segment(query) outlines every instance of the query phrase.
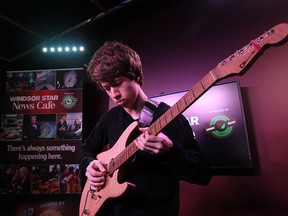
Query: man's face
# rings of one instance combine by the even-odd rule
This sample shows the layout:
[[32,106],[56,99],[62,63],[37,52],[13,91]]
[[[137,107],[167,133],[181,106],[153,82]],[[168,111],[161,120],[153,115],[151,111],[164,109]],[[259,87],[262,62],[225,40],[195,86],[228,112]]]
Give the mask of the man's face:
[[35,116],[31,116],[31,122],[32,124],[37,122],[37,117]]
[[76,119],[79,121],[81,121],[81,119],[82,119],[80,115],[79,116],[78,114]]
[[112,83],[104,82],[99,82],[102,87],[113,101],[117,104],[126,108],[129,108],[133,106],[137,98],[139,91],[140,85],[133,80],[131,80],[125,77],[121,77],[114,80],[116,81]]

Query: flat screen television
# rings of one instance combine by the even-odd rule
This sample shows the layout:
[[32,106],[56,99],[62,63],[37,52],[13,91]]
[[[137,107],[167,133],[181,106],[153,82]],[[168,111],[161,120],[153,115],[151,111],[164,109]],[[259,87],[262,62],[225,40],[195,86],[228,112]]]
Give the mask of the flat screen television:
[[[182,114],[185,116],[193,130],[195,138],[203,153],[207,158],[211,165],[214,175],[252,175],[252,160],[246,125],[242,99],[239,81],[232,81],[219,84],[213,86],[206,92],[187,109]],[[188,92],[189,90],[167,94],[162,94],[157,96],[151,97],[151,99],[160,102],[164,102],[171,106],[174,104]]]

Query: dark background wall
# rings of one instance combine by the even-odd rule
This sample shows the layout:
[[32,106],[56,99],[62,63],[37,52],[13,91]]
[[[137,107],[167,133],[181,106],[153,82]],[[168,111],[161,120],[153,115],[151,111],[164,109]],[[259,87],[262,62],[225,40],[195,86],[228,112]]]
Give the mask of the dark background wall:
[[[257,37],[276,24],[288,21],[288,2],[284,0],[255,0],[251,1],[239,0],[209,0],[199,1],[181,0],[159,11],[150,13],[143,17],[123,17],[126,21],[130,19],[128,23],[118,23],[110,27],[108,26],[114,21],[109,21],[101,26],[95,25],[95,34],[85,36],[89,44],[87,55],[79,59],[42,59],[42,57],[34,58],[29,62],[6,66],[5,69],[17,68],[21,69],[78,67],[89,62],[90,55],[106,40],[118,39],[128,44],[140,53],[143,62],[145,78],[143,88],[149,96],[189,89],[222,60]],[[236,79],[240,81],[254,166],[254,176],[214,176],[207,188],[182,182],[180,216],[203,215],[266,215],[288,215],[288,190],[286,185],[288,181],[288,150],[286,138],[288,116],[287,112],[288,108],[288,43],[281,46],[268,48],[242,77],[232,77],[223,81]],[[108,97],[98,92],[87,81],[86,86],[84,110],[86,114],[86,127],[87,133],[91,130],[98,117],[95,112],[104,99],[106,107]],[[1,85],[4,76],[1,72]],[[94,96],[98,94],[102,97]],[[103,112],[102,107],[99,112]]]

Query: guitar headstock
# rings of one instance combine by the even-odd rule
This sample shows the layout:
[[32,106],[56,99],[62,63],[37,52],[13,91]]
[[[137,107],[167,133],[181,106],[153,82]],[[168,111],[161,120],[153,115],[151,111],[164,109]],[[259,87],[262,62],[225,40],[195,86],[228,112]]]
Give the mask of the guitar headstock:
[[246,66],[252,61],[256,54],[260,53],[266,45],[274,45],[279,43],[283,41],[287,38],[288,32],[288,23],[282,23],[275,26],[261,35],[255,39],[250,41],[250,43],[238,50],[227,58],[218,64],[216,68],[213,71],[216,77],[219,79],[223,78],[229,75],[241,73]]

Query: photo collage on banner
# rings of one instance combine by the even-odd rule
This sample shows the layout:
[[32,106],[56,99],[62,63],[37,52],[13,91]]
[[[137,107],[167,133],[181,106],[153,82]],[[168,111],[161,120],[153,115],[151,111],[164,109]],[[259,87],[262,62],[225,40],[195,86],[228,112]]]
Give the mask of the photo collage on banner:
[[72,69],[64,69],[29,71],[8,71],[6,74],[6,88],[5,99],[1,104],[5,107],[1,119],[0,138],[1,142],[0,147],[0,168],[1,176],[0,193],[22,194],[50,194],[81,193],[81,186],[79,168],[79,151],[82,140],[82,102],[83,80],[83,68],[74,68]]

